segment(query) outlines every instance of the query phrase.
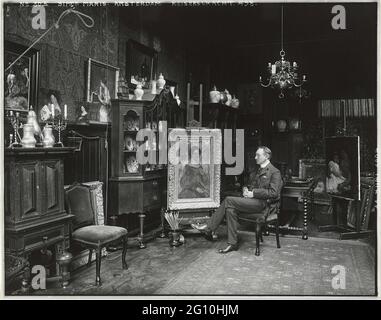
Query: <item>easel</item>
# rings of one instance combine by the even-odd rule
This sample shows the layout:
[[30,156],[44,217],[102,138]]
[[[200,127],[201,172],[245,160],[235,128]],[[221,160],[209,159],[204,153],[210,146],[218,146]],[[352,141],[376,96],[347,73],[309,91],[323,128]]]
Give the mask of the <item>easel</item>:
[[188,125],[196,120],[195,117],[195,112],[194,107],[197,106],[199,107],[198,113],[199,113],[197,122],[199,123],[199,126],[202,126],[202,120],[203,90],[203,86],[204,85],[200,84],[199,89],[199,97],[198,101],[197,101],[190,97],[191,95],[191,84],[187,82],[187,101],[186,105],[187,109],[187,119],[186,124]]

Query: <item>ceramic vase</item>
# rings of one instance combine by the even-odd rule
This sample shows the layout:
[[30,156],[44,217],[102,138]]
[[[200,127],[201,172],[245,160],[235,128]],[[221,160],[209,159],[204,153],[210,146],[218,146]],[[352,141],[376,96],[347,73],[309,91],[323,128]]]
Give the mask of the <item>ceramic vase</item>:
[[43,147],[45,148],[49,148],[54,146],[55,140],[53,133],[53,129],[50,125],[46,125],[43,130],[43,135],[44,137],[42,143],[43,141]]
[[231,103],[232,97],[228,90],[226,88],[225,91],[224,91],[226,95],[226,100],[225,105],[230,106],[231,106]]
[[289,122],[289,126],[290,130],[299,130],[300,128],[300,121],[297,119],[290,119]]
[[214,86],[212,90],[209,93],[209,99],[210,103],[219,103],[221,99],[221,93],[217,90],[215,86]]
[[36,144],[36,140],[34,136],[34,129],[32,124],[24,124],[23,127],[23,137],[21,141],[22,147],[29,148],[34,148]]
[[142,88],[141,84],[138,84],[135,90],[134,89],[135,99],[138,100],[142,100],[143,94],[144,94],[144,90]]
[[279,132],[285,132],[287,124],[285,120],[278,120],[277,123],[277,127]]
[[231,101],[231,106],[234,108],[238,108],[239,106],[239,99],[237,98],[233,95],[233,97]]
[[173,97],[175,97],[175,87],[174,86],[170,86],[170,88],[169,88],[171,92]]
[[102,122],[108,122],[109,120],[107,107],[105,105],[101,105],[101,106],[99,110],[99,121]]
[[158,90],[159,88],[160,90],[163,89],[166,82],[162,74],[161,72],[157,81]]
[[183,243],[180,242],[180,232],[177,230],[175,230],[171,232],[170,242],[169,240],[169,242],[170,246],[175,247],[179,246]]

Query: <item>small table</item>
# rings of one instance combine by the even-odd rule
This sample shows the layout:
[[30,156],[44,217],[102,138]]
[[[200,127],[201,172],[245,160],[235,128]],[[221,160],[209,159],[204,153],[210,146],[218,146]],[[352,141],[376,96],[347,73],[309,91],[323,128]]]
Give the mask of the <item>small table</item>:
[[303,227],[294,227],[286,225],[287,226],[279,226],[280,230],[295,231],[301,231],[303,240],[308,240],[308,219],[309,211],[312,210],[313,196],[313,190],[315,183],[313,179],[302,182],[300,179],[300,183],[295,180],[291,182],[286,181],[282,191],[281,198],[295,198],[299,200],[301,199],[303,203]]

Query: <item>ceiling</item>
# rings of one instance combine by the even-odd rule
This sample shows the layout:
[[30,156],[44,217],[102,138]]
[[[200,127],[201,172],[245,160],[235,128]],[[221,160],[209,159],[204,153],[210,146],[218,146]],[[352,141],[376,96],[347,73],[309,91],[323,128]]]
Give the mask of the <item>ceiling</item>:
[[[193,54],[209,62],[212,67],[212,77],[217,78],[223,83],[240,81],[246,82],[257,80],[260,74],[265,75],[267,62],[279,60],[281,32],[281,4],[262,4],[240,5],[236,4],[184,6],[184,5],[164,5],[122,8],[121,15],[128,11],[128,17],[134,16],[140,25],[169,42],[180,43]],[[346,11],[346,30],[334,30],[331,25],[331,21],[334,16],[331,12],[333,4],[321,3],[295,4],[284,4],[284,48],[288,59],[297,61],[301,68],[301,72],[306,73],[312,87],[319,92],[319,96],[325,96],[357,90],[367,91],[367,95],[375,93],[376,83],[377,25],[377,3],[359,3],[343,4]]]

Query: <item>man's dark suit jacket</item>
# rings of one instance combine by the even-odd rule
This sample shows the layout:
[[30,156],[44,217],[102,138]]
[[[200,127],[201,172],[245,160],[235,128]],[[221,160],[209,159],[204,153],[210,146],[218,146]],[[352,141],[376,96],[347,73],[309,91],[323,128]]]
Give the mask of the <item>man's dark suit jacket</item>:
[[269,209],[266,215],[276,212],[279,202],[281,190],[283,185],[283,182],[280,171],[276,168],[270,163],[264,168],[260,168],[256,171],[251,173],[249,177],[248,185],[253,192],[253,198],[265,200],[268,204]]

